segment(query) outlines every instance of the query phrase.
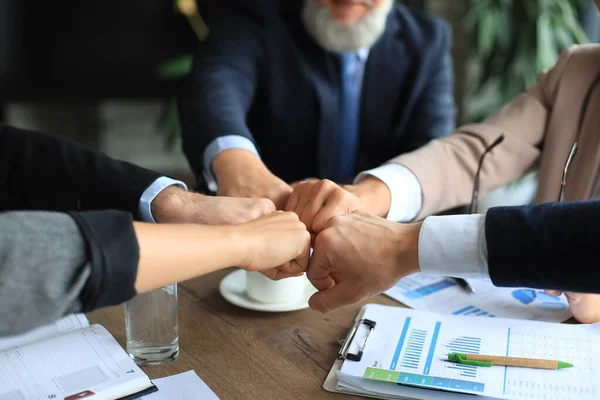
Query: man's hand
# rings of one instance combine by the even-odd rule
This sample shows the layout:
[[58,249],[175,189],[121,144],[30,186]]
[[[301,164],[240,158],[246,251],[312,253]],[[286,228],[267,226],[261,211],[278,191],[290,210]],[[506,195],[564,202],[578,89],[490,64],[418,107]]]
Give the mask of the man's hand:
[[377,178],[370,177],[355,185],[345,185],[341,187],[329,180],[309,180],[296,183],[293,191],[285,207],[285,211],[294,211],[300,216],[300,220],[305,223],[309,230],[317,233],[323,230],[328,220],[334,216],[352,213],[358,211],[384,217],[388,214],[390,199],[389,190],[385,184]]
[[307,277],[319,292],[314,294],[309,300],[309,304],[312,309],[325,313],[347,305],[356,303],[389,289],[405,276],[419,271],[418,252],[418,240],[422,223],[408,224],[394,223],[381,218],[358,213],[348,215],[336,216],[329,220],[324,229],[317,237],[314,244],[314,251],[308,268]]
[[251,152],[240,149],[230,149],[218,154],[213,161],[212,167],[216,177],[218,186],[217,195],[222,196],[256,198],[267,198],[271,200],[279,211],[283,209],[293,189],[285,182],[270,172],[261,160]]
[[227,225],[243,223],[276,211],[273,202],[268,199],[258,199],[208,196],[197,193],[187,191],[176,186],[170,186],[161,191],[152,202],[152,214],[158,223],[195,223],[205,225]]
[[[275,280],[293,276],[298,276],[306,271],[310,257],[311,238],[305,226],[294,213],[280,211],[231,228],[236,232],[234,241],[242,243],[244,256],[239,266],[250,271],[260,271],[268,277]],[[280,267],[273,268],[276,264]]]
[[[600,322],[600,295],[596,294],[587,294],[566,292],[565,295],[569,303],[571,313],[575,319],[581,323],[593,323]],[[547,293],[555,296],[559,296],[563,293],[560,291],[547,290]]]
[[307,227],[309,231],[318,232],[323,230],[328,220],[333,216],[352,213],[360,209],[360,201],[358,197],[329,180],[311,180],[299,182],[295,184],[294,189],[285,207],[285,211],[292,211],[296,213],[300,219]]

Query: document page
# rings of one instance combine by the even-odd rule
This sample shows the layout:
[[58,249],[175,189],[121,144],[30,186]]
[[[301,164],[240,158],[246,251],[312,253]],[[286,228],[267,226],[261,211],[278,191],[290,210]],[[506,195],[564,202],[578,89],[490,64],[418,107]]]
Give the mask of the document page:
[[151,385],[149,379],[129,357],[107,330],[99,325],[93,325],[46,339],[0,351],[0,400],[11,399],[41,400],[54,399],[62,399],[88,390],[98,395],[94,399],[114,398],[126,393],[134,393]]
[[219,400],[215,393],[211,390],[193,370],[166,377],[153,380],[153,383],[160,389],[156,392],[142,397],[141,400],[190,400],[194,399],[211,400]]
[[[359,362],[345,360],[340,372],[345,375],[371,380],[398,383],[418,387],[473,394],[506,399],[590,400],[599,398],[600,392],[600,370],[596,360],[600,360],[600,336],[595,332],[582,326],[495,318],[487,319],[483,324],[481,318],[451,316],[387,306],[368,305],[363,317],[376,321],[376,325],[370,336],[362,358]],[[503,366],[481,367],[460,364],[447,361],[448,353],[464,353],[560,360],[574,364],[572,368],[549,370]],[[357,335],[351,346],[351,352],[361,345],[361,336]]]
[[447,314],[476,316],[488,319],[496,317],[522,319],[552,322],[562,322],[572,317],[565,296],[552,296],[547,294],[542,290],[523,288],[496,288],[489,279],[471,279],[467,280],[476,293],[466,293],[453,279],[441,276],[419,273],[407,277],[401,280],[384,294],[412,308]]
[[52,336],[84,327],[89,326],[89,322],[84,314],[79,313],[65,316],[55,322],[32,330],[23,334],[0,338],[0,350],[4,350],[12,347],[30,343],[43,338],[47,338]]

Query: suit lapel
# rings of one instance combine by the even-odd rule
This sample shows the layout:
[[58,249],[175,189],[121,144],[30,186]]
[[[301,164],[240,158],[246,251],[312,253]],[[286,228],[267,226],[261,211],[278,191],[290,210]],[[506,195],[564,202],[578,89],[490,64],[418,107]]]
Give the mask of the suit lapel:
[[402,122],[402,111],[408,98],[403,87],[413,58],[413,51],[402,39],[402,28],[397,18],[391,13],[388,19],[388,25],[386,31],[371,49],[366,66],[361,95],[361,148],[369,147],[388,148],[392,144],[390,127]]

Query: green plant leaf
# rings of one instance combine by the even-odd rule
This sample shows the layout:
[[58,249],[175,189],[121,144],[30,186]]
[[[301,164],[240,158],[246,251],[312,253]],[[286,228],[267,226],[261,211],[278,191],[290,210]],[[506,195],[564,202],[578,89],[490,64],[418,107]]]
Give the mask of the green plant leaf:
[[480,121],[534,84],[540,71],[553,66],[562,50],[575,43],[584,43],[588,41],[579,21],[578,10],[579,0],[470,0],[471,9],[461,23],[466,27],[475,27],[476,41],[471,53],[470,62],[476,65],[477,74],[469,77],[467,96],[465,102],[466,115]]
[[482,16],[488,11],[491,6],[489,0],[470,0],[470,9],[466,15],[462,20],[462,26],[467,29],[471,29],[476,27],[477,23],[481,20]]
[[478,24],[478,50],[484,57],[488,55],[492,52],[495,40],[496,34],[496,22],[495,13],[491,9],[490,12],[484,15],[481,19]]
[[162,79],[178,79],[183,77],[187,75],[190,71],[192,67],[193,63],[193,55],[189,54],[178,57],[172,59],[164,62],[158,66],[157,71],[157,76]]
[[576,43],[575,39],[569,30],[562,21],[558,21],[554,25],[553,34],[554,32],[555,42],[560,50],[563,50]]
[[173,147],[180,133],[180,128],[178,111],[176,98],[173,97],[168,101],[158,119],[158,126],[161,132],[165,135],[164,142],[165,149],[168,149]]
[[554,38],[549,16],[546,14],[541,14],[538,19],[537,24],[537,69],[540,71],[547,69],[553,66],[558,58],[559,55]]

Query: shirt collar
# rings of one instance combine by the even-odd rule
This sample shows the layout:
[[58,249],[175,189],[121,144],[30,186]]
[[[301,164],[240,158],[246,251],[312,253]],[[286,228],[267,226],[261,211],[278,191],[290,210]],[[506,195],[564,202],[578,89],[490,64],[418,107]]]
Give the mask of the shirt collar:
[[370,49],[368,48],[362,48],[357,51],[357,55],[359,59],[362,63],[366,62],[370,52]]

